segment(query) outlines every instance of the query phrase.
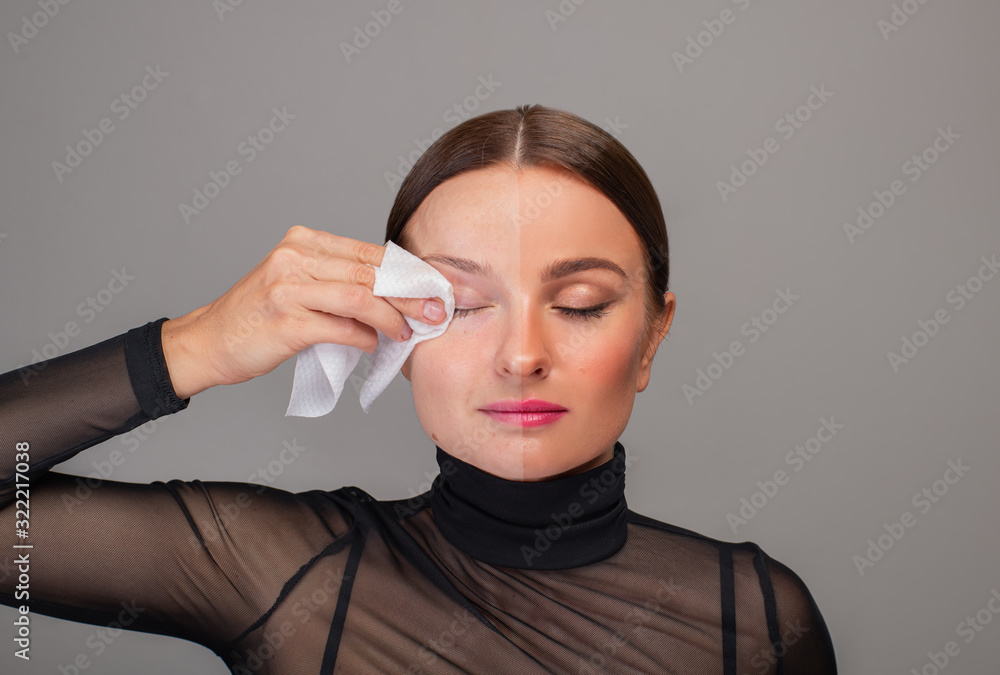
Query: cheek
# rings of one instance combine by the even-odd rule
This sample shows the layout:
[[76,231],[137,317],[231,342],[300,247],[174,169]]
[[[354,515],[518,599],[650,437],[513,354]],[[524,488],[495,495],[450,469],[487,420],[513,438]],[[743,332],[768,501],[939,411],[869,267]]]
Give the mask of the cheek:
[[620,334],[592,335],[583,349],[575,350],[564,365],[574,373],[584,376],[589,388],[596,391],[618,390],[624,386],[634,378],[633,371],[635,360],[633,341],[623,339]]
[[456,339],[450,335],[454,329],[450,327],[447,333],[432,340],[418,344],[410,355],[412,383],[415,394],[427,399],[440,402],[454,398],[457,393],[467,389],[465,380],[481,369],[472,367],[471,359],[482,358],[481,344],[476,350],[476,343],[469,339]]

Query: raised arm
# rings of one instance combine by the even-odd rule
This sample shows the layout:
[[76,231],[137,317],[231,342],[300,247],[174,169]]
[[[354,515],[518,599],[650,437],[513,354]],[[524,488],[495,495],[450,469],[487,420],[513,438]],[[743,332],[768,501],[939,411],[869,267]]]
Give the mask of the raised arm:
[[116,623],[129,628],[185,637],[211,646],[227,636],[219,626],[238,623],[239,614],[253,615],[253,609],[240,604],[236,593],[226,591],[227,572],[212,564],[210,550],[201,543],[214,521],[203,513],[213,501],[227,498],[223,492],[197,494],[197,484],[177,482],[140,485],[57,473],[48,469],[86,448],[159,417],[186,409],[190,399],[180,400],[172,388],[160,343],[163,318],[86,348],[0,376],[0,604],[96,625]]
[[[178,319],[160,319],[94,345],[0,375],[0,604],[95,625],[117,623],[127,628],[188,638],[222,654],[269,611],[283,584],[316,551],[317,537],[325,542],[340,529],[322,501],[243,483],[178,481],[139,484],[62,474],[49,469],[83,450],[154,419],[186,409],[192,395],[211,386],[242,382],[270,371],[298,351],[317,342],[347,343],[373,352],[379,340],[375,328],[400,341],[407,325],[401,312],[420,318],[425,299],[386,299],[372,295],[373,275],[367,264],[379,265],[385,247],[294,226],[268,256],[219,299]],[[124,451],[111,451],[110,463],[121,463]],[[281,541],[280,556],[267,543]]]
[[351,345],[373,353],[378,345],[378,330],[400,342],[409,337],[404,314],[432,323],[443,320],[423,317],[424,298],[384,298],[373,295],[374,272],[368,265],[380,265],[385,247],[295,225],[269,254],[220,298],[177,319],[164,318],[89,347],[0,375],[0,509],[14,502],[19,483],[26,479],[37,479],[43,472],[86,448],[159,417],[185,409],[191,396],[212,386],[240,383],[267,373],[308,346],[321,342]]

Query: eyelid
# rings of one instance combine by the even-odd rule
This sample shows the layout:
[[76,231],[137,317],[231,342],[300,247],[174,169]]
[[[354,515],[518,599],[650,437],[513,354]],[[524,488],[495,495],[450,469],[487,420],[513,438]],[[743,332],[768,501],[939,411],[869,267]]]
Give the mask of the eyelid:
[[[620,289],[602,284],[577,281],[545,294],[554,298],[569,295],[576,296],[584,294],[594,297],[598,297],[609,294],[615,298],[622,293]],[[455,302],[459,303],[461,299],[478,298],[475,302],[492,302],[491,298],[496,297],[496,293],[476,288],[471,284],[453,283]],[[583,299],[582,302],[591,302],[591,299]],[[573,286],[581,286],[584,288],[574,289]],[[563,302],[570,302],[574,300],[563,300]]]
[[[585,307],[563,307],[561,306],[553,307],[563,315],[572,318],[576,318],[588,320],[592,318],[602,318],[608,314],[606,308],[615,302],[613,300],[609,300],[602,303]],[[486,309],[486,307],[474,307],[464,308],[456,307],[453,312],[457,318],[475,313],[482,309]]]

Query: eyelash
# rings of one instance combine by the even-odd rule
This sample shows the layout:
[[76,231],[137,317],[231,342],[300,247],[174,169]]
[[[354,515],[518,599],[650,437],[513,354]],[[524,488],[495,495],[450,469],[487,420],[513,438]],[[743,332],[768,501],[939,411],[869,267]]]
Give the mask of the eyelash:
[[[590,308],[581,309],[571,308],[556,308],[565,315],[577,318],[582,318],[589,321],[590,318],[602,318],[608,314],[608,312],[601,311],[611,303],[607,302]],[[465,316],[484,308],[473,308],[469,309],[454,309],[454,317]]]

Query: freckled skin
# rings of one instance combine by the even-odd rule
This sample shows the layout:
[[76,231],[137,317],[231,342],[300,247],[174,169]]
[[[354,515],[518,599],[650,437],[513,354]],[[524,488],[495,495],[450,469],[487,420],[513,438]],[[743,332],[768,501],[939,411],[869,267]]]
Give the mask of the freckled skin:
[[[562,167],[534,167],[519,171],[497,166],[458,174],[437,186],[414,213],[407,230],[414,255],[442,254],[491,263],[500,276],[500,283],[467,273],[439,261],[428,261],[453,284],[456,309],[477,309],[464,317],[457,311],[445,334],[417,345],[401,370],[411,383],[417,415],[424,430],[445,451],[489,473],[512,480],[542,480],[589,469],[611,459],[615,443],[628,423],[636,394],[647,387],[653,358],[672,321],[676,302],[673,292],[665,293],[666,313],[646,334],[644,322],[645,273],[641,241],[622,213],[600,192]],[[570,412],[545,426],[524,428],[496,421],[479,409],[498,400],[536,398],[560,405]],[[592,256],[612,259],[629,275],[628,283],[608,270],[588,270],[545,284],[539,278],[540,270],[554,260]],[[557,308],[588,309],[611,300],[602,318],[567,316]]]

